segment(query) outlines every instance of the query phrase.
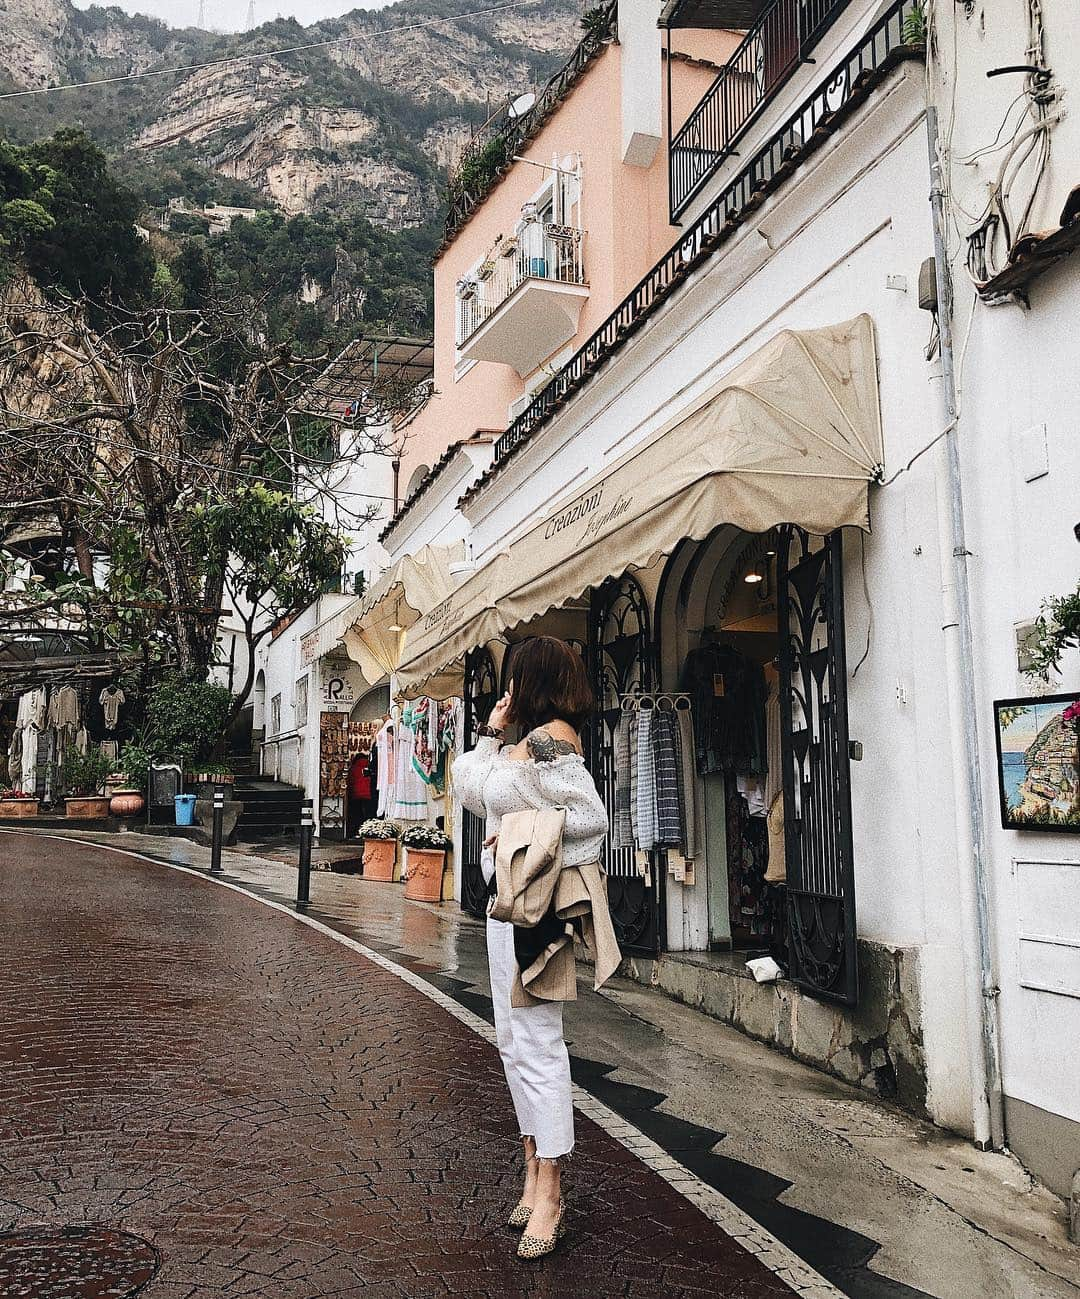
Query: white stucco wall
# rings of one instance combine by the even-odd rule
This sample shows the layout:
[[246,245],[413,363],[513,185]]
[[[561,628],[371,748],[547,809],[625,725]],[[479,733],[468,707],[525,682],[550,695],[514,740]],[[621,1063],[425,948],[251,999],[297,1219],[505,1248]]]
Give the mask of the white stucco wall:
[[[899,71],[705,267],[501,473],[469,507],[475,554],[480,563],[595,473],[694,404],[695,397],[784,327],[818,327],[869,311],[877,331],[887,479],[927,445],[944,426],[937,381],[923,354],[931,319],[916,305],[918,266],[932,252],[921,66],[912,63]],[[851,767],[859,934],[885,943],[920,947],[932,1111],[940,1121],[963,1128],[971,1122],[964,1034],[959,883],[953,829],[941,646],[941,577],[933,452],[888,486],[871,491],[873,534],[865,540],[866,597],[863,591],[864,544],[855,533],[847,541],[845,573],[849,667],[863,657],[871,617],[870,652],[849,684],[850,735],[864,743],[864,759]],[[668,936],[674,945],[704,946],[708,931],[701,879],[690,888],[668,881]],[[905,279],[908,292],[888,285]]]

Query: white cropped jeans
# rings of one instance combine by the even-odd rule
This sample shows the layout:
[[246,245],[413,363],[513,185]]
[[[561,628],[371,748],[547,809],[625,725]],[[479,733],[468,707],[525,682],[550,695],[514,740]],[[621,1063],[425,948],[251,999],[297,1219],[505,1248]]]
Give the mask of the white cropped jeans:
[[516,1113],[520,1134],[534,1138],[538,1158],[553,1159],[569,1154],[574,1146],[574,1125],[569,1058],[563,1034],[563,1003],[549,1002],[523,1008],[511,1007],[511,991],[517,968],[512,924],[487,918],[487,947],[497,1043]]

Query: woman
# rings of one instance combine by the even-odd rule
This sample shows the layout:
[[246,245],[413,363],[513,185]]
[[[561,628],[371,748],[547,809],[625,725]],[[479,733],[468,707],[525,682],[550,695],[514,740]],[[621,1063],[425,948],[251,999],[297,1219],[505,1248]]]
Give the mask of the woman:
[[[494,870],[494,849],[503,815],[530,808],[564,808],[563,868],[582,868],[597,885],[591,890],[592,920],[598,930],[611,935],[605,892],[597,866],[608,827],[606,810],[583,760],[579,732],[594,703],[581,658],[565,643],[553,637],[537,637],[521,643],[514,652],[509,691],[497,702],[474,750],[458,759],[454,769],[454,786],[465,808],[487,818],[483,876],[490,885]],[[535,1258],[551,1252],[563,1231],[560,1159],[570,1154],[575,1140],[569,1062],[563,1034],[562,1001],[522,997],[512,924],[487,918],[487,945],[497,1041],[519,1126],[525,1157],[524,1190],[509,1225],[527,1228],[518,1251],[520,1258]],[[507,725],[516,725],[524,738],[510,747],[502,744]],[[597,961],[597,977],[602,980],[613,966],[609,954],[602,967]]]

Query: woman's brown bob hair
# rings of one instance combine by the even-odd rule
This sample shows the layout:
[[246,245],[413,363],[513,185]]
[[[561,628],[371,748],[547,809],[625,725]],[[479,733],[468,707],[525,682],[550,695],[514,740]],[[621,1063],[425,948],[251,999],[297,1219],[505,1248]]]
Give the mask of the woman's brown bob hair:
[[553,720],[563,720],[578,730],[596,705],[581,656],[566,642],[552,636],[537,636],[521,642],[511,651],[510,676],[513,688],[507,721],[520,726],[524,734]]

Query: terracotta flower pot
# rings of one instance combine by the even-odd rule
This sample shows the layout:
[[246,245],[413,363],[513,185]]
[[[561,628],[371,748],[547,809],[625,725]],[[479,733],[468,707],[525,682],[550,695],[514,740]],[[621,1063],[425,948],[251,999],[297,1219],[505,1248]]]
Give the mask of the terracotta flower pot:
[[107,819],[110,808],[110,801],[108,797],[103,795],[69,797],[65,799],[65,813],[68,818],[91,819]]
[[365,879],[383,882],[393,882],[397,848],[396,840],[373,839],[365,838],[363,853],[363,875]]
[[111,815],[128,817],[137,815],[145,809],[145,799],[139,791],[127,789],[118,789],[112,795],[109,805],[109,811]]
[[410,847],[407,850],[407,865],[405,895],[408,899],[437,903],[442,901],[442,883],[446,857],[446,852],[442,849],[425,849]]
[[22,798],[18,799],[10,798],[8,799],[0,799],[0,818],[21,819],[34,817],[38,815],[39,809],[39,800],[35,798]]

